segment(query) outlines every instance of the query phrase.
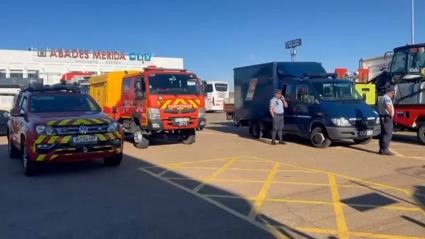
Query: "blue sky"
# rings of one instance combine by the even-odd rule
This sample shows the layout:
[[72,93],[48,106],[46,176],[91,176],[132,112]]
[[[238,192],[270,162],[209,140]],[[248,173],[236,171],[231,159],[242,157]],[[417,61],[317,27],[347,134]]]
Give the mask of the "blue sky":
[[[18,1],[2,0],[0,23],[1,28],[0,41],[0,48],[25,49],[30,47],[43,48],[75,48],[95,50],[118,50],[128,52],[151,52],[158,56],[184,57],[186,68],[197,73],[204,80],[226,80],[232,83],[234,67],[271,61],[290,61],[289,52],[284,49],[284,41],[296,38],[303,38],[303,45],[298,51],[298,61],[321,61],[328,71],[333,71],[335,67],[347,67],[351,70],[357,69],[359,58],[382,55],[393,48],[410,42],[410,0],[294,0],[290,1],[280,0],[214,0],[210,1],[194,0],[153,0],[149,1],[123,0],[111,2],[96,0],[76,0],[70,1],[60,0]],[[416,0],[416,42],[425,42],[425,0]]]

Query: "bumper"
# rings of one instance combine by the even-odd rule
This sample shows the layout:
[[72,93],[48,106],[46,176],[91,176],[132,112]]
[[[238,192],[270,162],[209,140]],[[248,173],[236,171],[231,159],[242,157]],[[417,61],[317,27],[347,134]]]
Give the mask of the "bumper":
[[40,140],[40,136],[31,146],[31,151],[29,159],[35,161],[68,162],[74,162],[85,161],[113,156],[123,152],[123,142],[122,135],[118,132],[115,134],[106,134],[102,137],[99,137],[98,142],[90,144],[74,144],[65,137],[50,138],[46,137],[42,140]]
[[186,125],[179,126],[172,124],[174,123],[170,120],[165,121],[161,120],[149,120],[147,128],[147,130],[152,131],[161,131],[182,130],[189,129],[204,128],[206,125],[206,119],[202,118],[198,118],[200,119],[190,119],[190,122]]
[[[371,128],[366,130],[358,130],[357,128],[353,127],[327,127],[326,130],[328,135],[331,140],[335,140],[354,139],[362,139],[372,137],[374,137],[380,134],[380,125],[376,126],[372,129]],[[361,133],[367,131],[371,131],[373,135],[368,135]]]

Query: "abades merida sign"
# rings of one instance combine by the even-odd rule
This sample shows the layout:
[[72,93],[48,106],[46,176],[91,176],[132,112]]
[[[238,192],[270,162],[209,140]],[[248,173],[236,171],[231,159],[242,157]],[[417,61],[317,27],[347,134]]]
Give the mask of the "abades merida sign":
[[148,53],[132,53],[126,54],[122,52],[118,51],[92,51],[77,49],[46,49],[42,50],[37,50],[37,56],[40,57],[56,58],[65,59],[73,59],[96,60],[103,60],[124,61],[128,60],[133,61],[143,61],[141,62],[151,61],[152,54]]

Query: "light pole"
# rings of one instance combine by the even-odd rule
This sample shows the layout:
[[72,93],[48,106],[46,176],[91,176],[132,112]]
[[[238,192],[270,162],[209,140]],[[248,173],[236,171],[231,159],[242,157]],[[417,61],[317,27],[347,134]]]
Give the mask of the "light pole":
[[415,42],[415,0],[411,0],[411,44],[414,44]]

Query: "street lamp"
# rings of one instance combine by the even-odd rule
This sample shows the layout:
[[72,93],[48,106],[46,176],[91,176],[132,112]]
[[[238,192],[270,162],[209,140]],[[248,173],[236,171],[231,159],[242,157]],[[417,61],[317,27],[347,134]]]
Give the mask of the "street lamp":
[[411,44],[414,44],[415,42],[415,0],[411,0]]

